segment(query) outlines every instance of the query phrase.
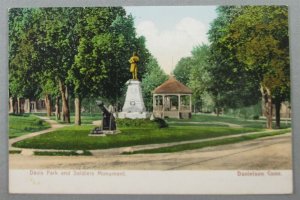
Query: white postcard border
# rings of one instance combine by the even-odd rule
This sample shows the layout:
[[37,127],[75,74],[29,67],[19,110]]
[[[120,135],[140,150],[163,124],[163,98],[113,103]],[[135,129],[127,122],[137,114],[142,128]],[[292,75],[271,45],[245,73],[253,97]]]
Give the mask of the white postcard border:
[[43,194],[291,194],[293,191],[292,170],[234,170],[224,171],[220,170],[212,171],[148,171],[134,170],[130,171],[122,170],[118,171],[110,170],[68,170],[42,169],[44,170],[37,169],[19,170],[11,169],[9,173],[9,187],[10,193],[26,193],[32,194],[36,193]]

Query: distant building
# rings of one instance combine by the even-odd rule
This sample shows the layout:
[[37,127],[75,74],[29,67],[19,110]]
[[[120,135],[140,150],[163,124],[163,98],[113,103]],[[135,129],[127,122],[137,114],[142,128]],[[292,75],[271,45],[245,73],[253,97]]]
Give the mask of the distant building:
[[11,97],[10,99],[9,104],[9,113],[46,113],[46,109],[45,100],[31,100],[23,98],[19,98],[19,100],[13,101]]
[[171,78],[165,82],[161,85],[156,88],[153,92],[153,116],[161,118],[176,118],[180,119],[185,118],[191,118],[192,108],[192,90],[177,80],[173,77],[169,77]]

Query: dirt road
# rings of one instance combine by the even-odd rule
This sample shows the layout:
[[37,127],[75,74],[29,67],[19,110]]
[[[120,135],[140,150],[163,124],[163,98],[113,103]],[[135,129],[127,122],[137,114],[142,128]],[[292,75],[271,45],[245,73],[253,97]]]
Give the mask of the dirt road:
[[284,135],[262,138],[255,140],[243,142],[235,144],[226,145],[176,153],[154,154],[120,155],[98,154],[94,156],[80,156],[76,157],[60,156],[31,156],[11,154],[9,161],[11,169],[47,169],[51,168],[62,169],[88,169],[131,170],[217,170],[252,169],[262,170],[265,169],[291,169],[292,165],[291,158],[291,134],[284,134]]

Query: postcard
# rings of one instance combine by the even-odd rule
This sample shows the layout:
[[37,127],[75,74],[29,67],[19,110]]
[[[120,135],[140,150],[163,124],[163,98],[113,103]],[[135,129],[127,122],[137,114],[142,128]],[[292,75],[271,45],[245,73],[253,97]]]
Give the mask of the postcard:
[[293,194],[292,143],[292,111],[290,93],[291,84],[290,73],[288,7],[279,5],[259,6],[150,6],[9,8],[9,114],[9,193],[66,194]]

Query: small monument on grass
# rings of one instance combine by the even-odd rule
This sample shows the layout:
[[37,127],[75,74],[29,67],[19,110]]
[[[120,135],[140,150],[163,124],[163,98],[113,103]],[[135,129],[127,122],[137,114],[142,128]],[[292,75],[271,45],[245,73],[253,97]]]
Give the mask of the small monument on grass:
[[138,69],[137,63],[139,62],[139,58],[136,53],[133,53],[133,56],[129,59],[130,67],[130,71],[132,74],[132,79],[131,79],[126,82],[127,88],[126,96],[124,104],[121,112],[118,113],[118,118],[129,118],[134,119],[141,118],[139,119],[148,118],[150,114],[146,112],[146,110],[143,99],[142,94],[141,83],[138,79],[137,75]]
[[116,125],[115,118],[112,112],[109,112],[107,108],[104,105],[102,101],[96,101],[97,104],[102,111],[103,119],[102,117],[102,122],[100,127],[96,127],[95,129],[91,131],[90,136],[104,136],[107,134],[115,134],[116,132]]

